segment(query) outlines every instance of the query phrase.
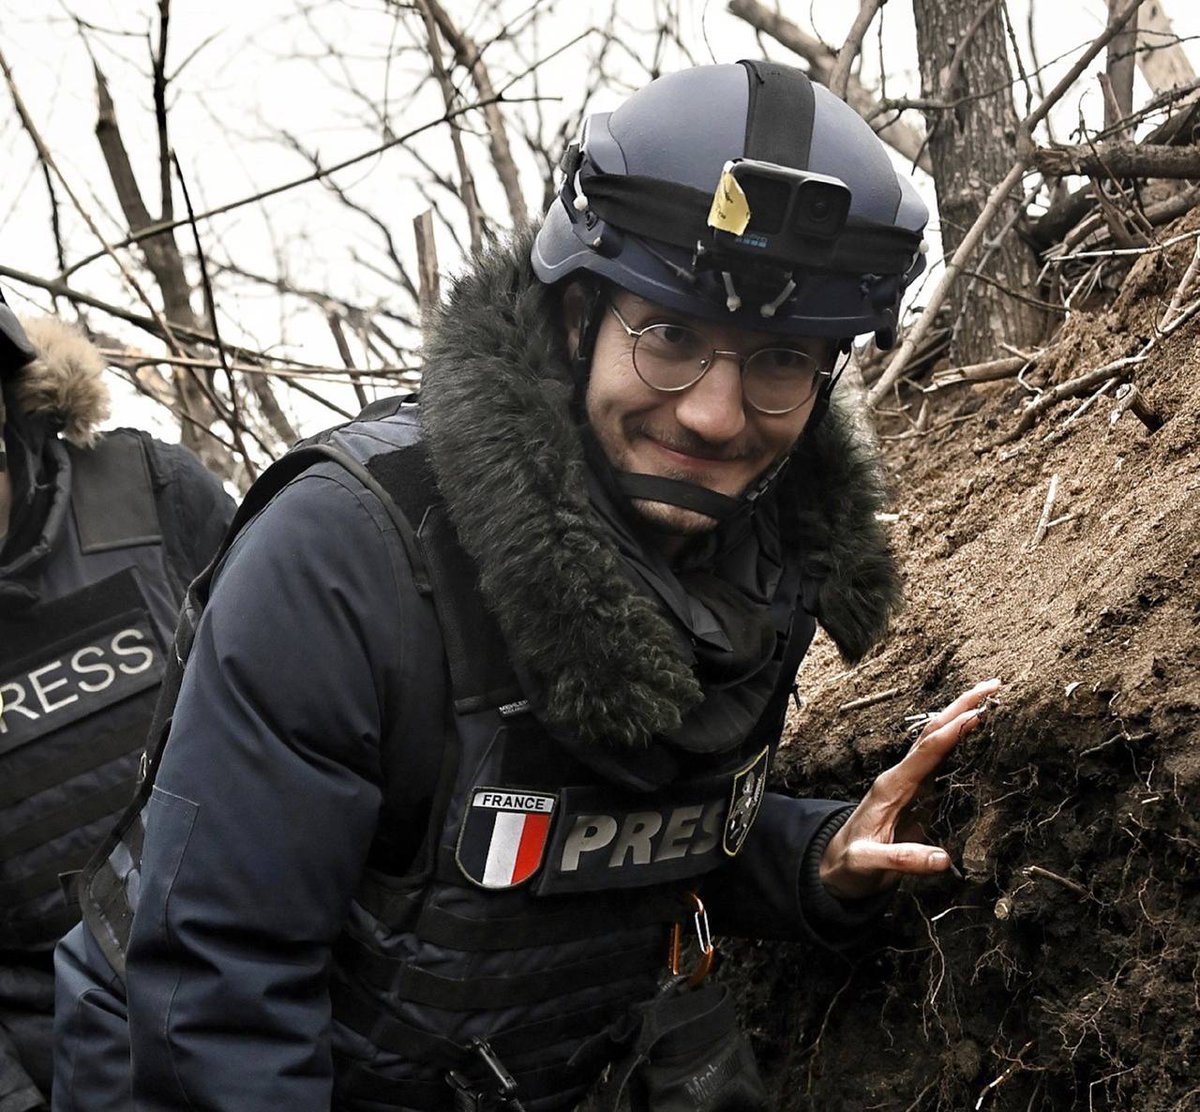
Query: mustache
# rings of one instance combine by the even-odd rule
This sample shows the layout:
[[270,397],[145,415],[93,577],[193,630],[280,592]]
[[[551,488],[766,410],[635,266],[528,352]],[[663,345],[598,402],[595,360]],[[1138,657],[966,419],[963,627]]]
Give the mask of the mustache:
[[702,459],[720,462],[731,462],[755,457],[760,449],[755,443],[745,442],[732,446],[728,444],[714,444],[685,429],[676,429],[669,432],[661,432],[647,426],[643,426],[637,430],[642,435],[660,445],[669,449]]

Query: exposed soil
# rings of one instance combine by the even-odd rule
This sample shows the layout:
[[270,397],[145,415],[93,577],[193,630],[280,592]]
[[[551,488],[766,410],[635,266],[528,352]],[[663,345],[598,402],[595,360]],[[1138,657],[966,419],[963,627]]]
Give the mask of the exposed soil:
[[[895,482],[895,541],[903,560],[909,602],[887,642],[849,673],[827,643],[820,643],[800,671],[805,705],[792,720],[778,775],[796,793],[851,798],[908,748],[907,717],[939,709],[968,685],[994,675],[1004,679],[1000,705],[949,761],[928,802],[930,838],[949,848],[963,875],[905,886],[874,945],[848,959],[772,943],[735,947],[723,974],[743,985],[742,1005],[779,1108],[897,1112],[949,1110],[1127,1109],[1148,1112],[1200,1109],[1200,564],[1200,316],[1161,343],[1132,377],[1165,424],[1153,434],[1130,412],[1110,428],[1111,393],[1066,425],[1080,398],[1057,405],[1030,433],[1005,444],[1029,393],[1016,381],[943,390],[932,396],[932,433],[895,439],[912,426],[896,416],[883,423],[885,457]],[[1030,377],[1035,385],[1057,384],[1139,349],[1153,334],[1193,254],[1192,241],[1137,260],[1112,304],[1071,316],[1060,355]],[[1062,477],[1051,518],[1069,516],[1031,545],[1052,476]],[[894,689],[895,696],[864,709],[838,711],[843,703]]]

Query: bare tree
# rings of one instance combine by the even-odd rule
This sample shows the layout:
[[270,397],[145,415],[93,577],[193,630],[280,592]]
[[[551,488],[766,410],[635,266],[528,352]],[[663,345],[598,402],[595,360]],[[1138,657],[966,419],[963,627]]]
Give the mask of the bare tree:
[[[952,254],[980,215],[995,184],[1004,178],[1012,163],[1018,131],[1004,21],[999,0],[914,0],[921,78],[943,244],[946,254]],[[1035,289],[1038,267],[1033,252],[1016,236],[999,234],[1020,219],[1023,197],[1016,193],[1005,200],[987,232],[994,237],[991,250],[964,274],[950,296],[955,315],[949,351],[953,362],[976,363],[993,356],[1001,340],[1021,348],[1038,339],[1044,327],[1042,313],[1014,293]]]

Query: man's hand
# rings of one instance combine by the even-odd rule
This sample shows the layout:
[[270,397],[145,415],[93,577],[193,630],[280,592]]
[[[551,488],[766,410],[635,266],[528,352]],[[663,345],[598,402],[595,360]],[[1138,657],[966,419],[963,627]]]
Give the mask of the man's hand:
[[820,863],[820,880],[831,894],[844,900],[868,897],[896,882],[899,874],[931,874],[950,868],[950,857],[944,850],[919,843],[899,841],[905,812],[925,780],[935,771],[948,752],[982,721],[982,703],[1000,688],[1000,680],[994,679],[977,684],[927,723],[909,752],[899,763],[880,774],[849,819],[832,838]]

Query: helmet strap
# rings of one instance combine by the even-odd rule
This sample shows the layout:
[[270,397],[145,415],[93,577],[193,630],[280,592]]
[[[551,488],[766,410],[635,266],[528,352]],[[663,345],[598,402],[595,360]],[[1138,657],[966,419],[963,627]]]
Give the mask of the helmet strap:
[[615,476],[618,488],[627,498],[661,502],[676,506],[708,516],[719,522],[724,522],[734,515],[742,505],[741,499],[734,499],[699,485],[680,480],[645,474],[618,471]]

